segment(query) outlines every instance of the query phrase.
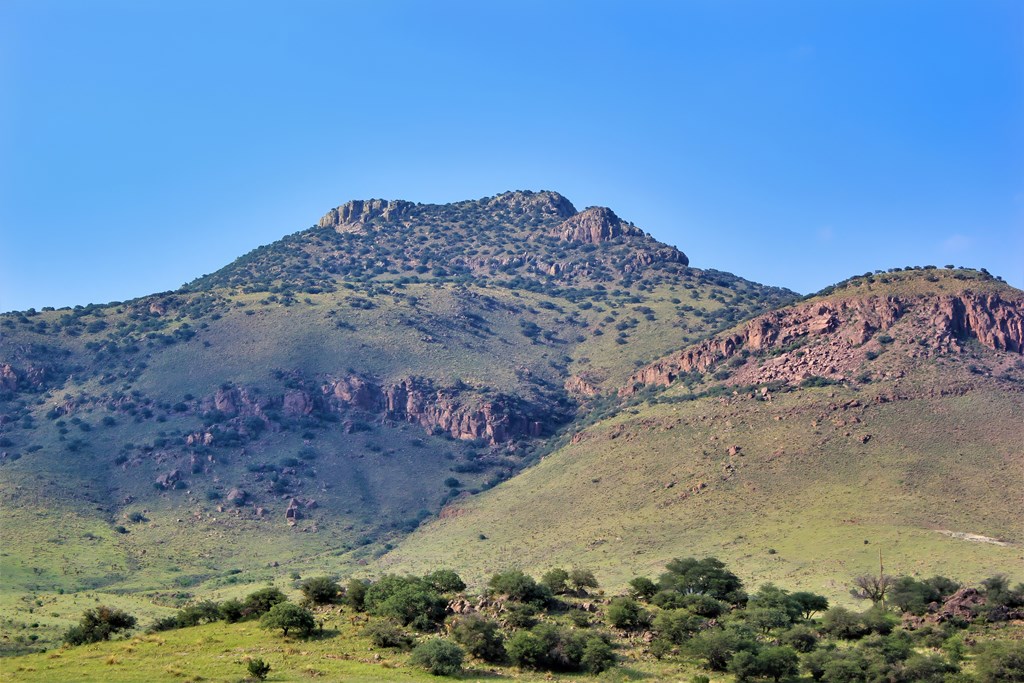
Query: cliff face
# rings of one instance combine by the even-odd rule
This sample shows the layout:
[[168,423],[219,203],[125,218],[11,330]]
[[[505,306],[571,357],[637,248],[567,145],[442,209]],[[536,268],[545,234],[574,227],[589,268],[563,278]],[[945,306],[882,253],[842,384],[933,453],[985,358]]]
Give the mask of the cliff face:
[[621,396],[631,395],[646,385],[668,386],[681,374],[693,371],[703,372],[745,350],[754,355],[799,344],[800,356],[767,361],[758,373],[746,372],[744,378],[755,382],[798,381],[814,375],[842,380],[864,359],[864,351],[856,352],[879,332],[888,330],[904,317],[934,353],[961,351],[963,341],[972,338],[991,350],[1024,353],[1024,301],[1005,300],[997,294],[963,294],[903,299],[896,297],[869,297],[816,302],[775,311],[759,316],[734,333],[717,336],[646,366],[632,375],[627,386],[618,391]]
[[538,416],[539,411],[512,397],[502,396],[486,399],[452,388],[436,388],[428,381],[411,377],[392,384],[379,385],[362,377],[350,376],[324,385],[322,391],[332,409],[339,412],[353,409],[373,413],[381,413],[385,418],[417,424],[429,432],[446,433],[457,439],[483,439],[492,444],[505,442],[515,438],[540,436],[544,431],[545,424]]
[[[551,427],[552,412],[509,396],[487,398],[459,388],[437,388],[427,380],[410,377],[394,383],[381,384],[357,374],[324,382],[318,389],[290,388],[280,395],[269,395],[247,387],[224,386],[197,406],[203,412],[215,410],[220,413],[220,426],[245,436],[253,430],[253,423],[245,418],[255,418],[272,431],[279,428],[274,416],[278,412],[290,418],[306,416],[315,412],[345,415],[351,413],[369,414],[379,420],[394,420],[419,425],[428,433],[443,433],[462,440],[481,439],[492,445],[520,438],[540,437]],[[191,434],[189,443],[211,443],[217,436],[212,432]]]
[[318,224],[320,228],[331,228],[339,230],[358,228],[377,218],[385,220],[398,219],[415,206],[412,202],[396,200],[369,199],[371,200],[354,200],[331,210],[321,218]]

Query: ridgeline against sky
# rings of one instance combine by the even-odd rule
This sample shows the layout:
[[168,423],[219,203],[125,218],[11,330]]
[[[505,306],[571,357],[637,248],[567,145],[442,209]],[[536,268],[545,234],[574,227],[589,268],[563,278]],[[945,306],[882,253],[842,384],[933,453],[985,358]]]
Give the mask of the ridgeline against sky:
[[987,268],[1019,288],[1024,284],[1024,6],[1017,2],[803,3],[547,3],[541,2],[305,3],[298,9],[270,3],[122,3],[13,0],[0,6],[0,310],[96,303],[174,289],[255,247],[311,225],[323,209],[351,199],[377,197],[436,203],[516,189],[558,189],[582,207],[600,203],[688,254],[695,267],[727,270],[757,281],[808,293],[852,274],[894,266],[955,264]]

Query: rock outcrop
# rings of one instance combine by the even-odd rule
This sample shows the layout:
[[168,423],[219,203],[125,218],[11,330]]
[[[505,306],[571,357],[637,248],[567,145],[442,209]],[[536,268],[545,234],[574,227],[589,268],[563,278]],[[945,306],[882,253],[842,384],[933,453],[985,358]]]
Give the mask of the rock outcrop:
[[546,191],[537,192],[523,191],[513,191],[500,194],[487,201],[486,208],[490,210],[499,209],[509,212],[515,215],[533,215],[537,213],[557,217],[568,218],[576,214],[577,210],[568,199],[556,192]]
[[798,381],[814,375],[841,379],[862,361],[863,355],[851,351],[867,342],[879,332],[887,330],[912,311],[916,327],[930,337],[929,345],[939,351],[958,351],[964,339],[974,338],[989,349],[1024,353],[1024,301],[1004,301],[998,294],[976,294],[966,291],[957,295],[901,299],[896,297],[868,297],[819,301],[769,312],[752,320],[739,330],[711,338],[653,363],[634,373],[619,394],[627,397],[646,385],[667,386],[683,373],[694,371],[704,372],[744,350],[756,354],[800,344],[800,360],[768,361],[759,376],[747,378],[757,382]]
[[544,431],[543,422],[517,398],[501,395],[488,399],[454,389],[438,389],[427,380],[409,377],[392,384],[380,385],[364,377],[348,376],[324,385],[322,391],[332,410],[339,412],[354,409],[366,412],[382,412],[386,418],[417,424],[432,433],[446,433],[459,440],[483,439],[492,444],[505,442],[518,437],[539,437]]
[[1024,312],[1020,302],[1006,302],[997,294],[968,295],[942,297],[932,305],[933,323],[940,332],[940,342],[952,343],[965,338],[975,337],[982,345],[992,349],[1024,353]]
[[566,219],[557,229],[558,234],[563,241],[596,244],[614,239],[621,236],[644,236],[643,231],[629,224],[625,223],[610,209],[603,207],[591,207]]
[[332,228],[340,231],[364,226],[369,222],[377,218],[388,220],[400,218],[416,205],[410,202],[398,200],[369,199],[371,200],[353,200],[331,210],[321,218],[318,224],[320,228]]

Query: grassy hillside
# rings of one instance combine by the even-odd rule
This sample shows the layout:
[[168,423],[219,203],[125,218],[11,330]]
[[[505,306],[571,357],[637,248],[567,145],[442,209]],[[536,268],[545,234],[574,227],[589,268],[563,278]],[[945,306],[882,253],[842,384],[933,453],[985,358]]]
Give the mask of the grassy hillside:
[[[1019,352],[989,350],[971,336],[949,339],[936,303],[943,297],[973,292],[1019,302],[1022,294],[977,273],[916,271],[855,279],[793,308],[794,324],[782,310],[778,342],[747,350],[737,327],[720,338],[740,340],[733,346],[711,341],[712,362],[690,371],[685,363],[708,356],[681,354],[651,367],[673,372],[670,386],[631,387],[624,405],[597,412],[589,424],[533,468],[481,497],[451,502],[441,519],[423,527],[380,561],[387,570],[418,569],[444,560],[464,568],[477,582],[494,565],[516,565],[535,572],[557,562],[592,566],[605,584],[615,587],[678,556],[711,554],[727,560],[749,581],[808,586],[837,599],[845,595],[849,578],[877,567],[880,554],[892,573],[946,573],[977,580],[998,569],[1024,575],[1024,431],[1024,365]],[[862,301],[865,294],[904,307],[893,323],[851,342],[847,337],[865,321],[859,308],[824,333],[804,323],[799,311],[830,311],[850,296]],[[653,371],[637,377],[664,378]]]
[[[444,206],[408,205],[390,214],[372,202],[350,202],[313,227],[255,251],[182,289],[126,302],[0,315],[0,500],[4,546],[0,553],[0,590],[4,600],[6,647],[29,647],[23,626],[38,622],[39,643],[51,641],[75,611],[63,596],[97,590],[137,600],[139,609],[160,611],[167,592],[192,595],[288,574],[297,563],[354,572],[455,497],[477,495],[534,462],[546,439],[566,428],[589,393],[614,391],[639,365],[794,297],[792,293],[721,273],[688,268],[685,256],[603,210],[578,211],[555,193],[510,193],[493,198]],[[36,600],[54,601],[42,615],[33,606]]]

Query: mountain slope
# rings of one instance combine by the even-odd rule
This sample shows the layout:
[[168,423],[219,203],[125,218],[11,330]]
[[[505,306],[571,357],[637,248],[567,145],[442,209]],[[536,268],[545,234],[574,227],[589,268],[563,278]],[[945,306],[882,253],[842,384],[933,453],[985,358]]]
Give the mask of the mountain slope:
[[405,202],[354,201],[330,211],[317,225],[262,248],[176,291],[105,305],[0,315],[0,500],[4,537],[19,539],[3,548],[0,582],[6,604],[24,624],[37,594],[94,590],[142,595],[156,607],[301,567],[349,568],[367,562],[455,497],[478,494],[534,463],[546,440],[570,424],[581,401],[612,392],[643,363],[794,298],[791,292],[749,282],[725,273],[689,268],[687,257],[601,207],[578,211],[557,193],[515,192],[451,205],[416,205]]
[[1024,295],[978,272],[939,270],[902,272],[855,278],[819,296],[763,316],[641,368],[620,391],[625,407],[582,430],[540,464],[481,497],[451,502],[438,521],[423,527],[380,561],[387,570],[415,569],[445,561],[479,580],[494,566],[518,565],[537,572],[562,563],[592,566],[606,585],[621,585],[633,575],[651,573],[673,556],[713,554],[727,560],[752,580],[813,587],[837,598],[847,591],[843,579],[876,568],[880,551],[891,572],[984,577],[998,570],[1019,572],[1024,558],[1024,430],[1024,361],[1021,357]]

